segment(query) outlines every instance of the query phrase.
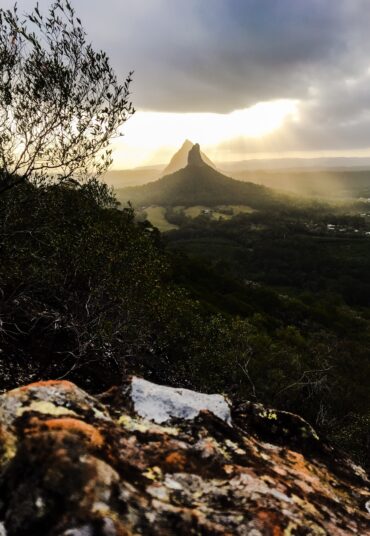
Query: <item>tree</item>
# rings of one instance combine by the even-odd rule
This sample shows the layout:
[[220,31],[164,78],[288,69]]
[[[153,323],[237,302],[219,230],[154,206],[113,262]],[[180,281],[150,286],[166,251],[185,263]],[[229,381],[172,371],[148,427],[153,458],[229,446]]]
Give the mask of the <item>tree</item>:
[[48,179],[60,181],[76,180],[83,181],[85,177],[96,177],[103,173],[111,163],[111,151],[108,146],[111,138],[119,133],[119,128],[134,111],[128,95],[132,74],[131,71],[122,86],[117,80],[106,54],[102,51],[96,52],[88,42],[80,20],[68,0],[58,0],[49,7],[48,15],[42,15],[37,4],[30,13],[20,17],[16,4],[12,10],[0,9],[0,193],[18,184],[29,181],[39,182]]

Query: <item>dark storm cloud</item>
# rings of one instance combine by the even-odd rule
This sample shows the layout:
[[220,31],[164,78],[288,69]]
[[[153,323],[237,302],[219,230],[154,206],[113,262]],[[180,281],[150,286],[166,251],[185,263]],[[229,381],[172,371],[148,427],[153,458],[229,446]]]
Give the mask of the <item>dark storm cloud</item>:
[[[125,64],[134,64],[136,71],[135,92],[139,106],[149,109],[183,111],[216,111],[225,112],[253,104],[257,101],[278,98],[306,98],[308,87],[334,79],[358,75],[367,63],[370,51],[368,36],[369,18],[363,2],[350,0],[186,0],[146,0],[147,7],[138,11],[136,2],[124,2],[128,10],[127,26],[121,21],[120,39],[125,34],[121,53],[118,47],[112,47],[112,57],[117,66],[124,59]],[[130,11],[135,20],[130,22]]]
[[[104,0],[75,0],[74,5],[81,16],[94,44],[106,50],[119,73],[124,76],[129,69],[135,69],[134,95],[137,107],[148,109],[172,111],[227,111],[248,106],[259,100],[279,98],[306,98],[308,86],[319,84],[329,77],[352,76],[364,67],[370,52],[368,33],[370,15],[369,2],[360,0]],[[21,7],[32,5],[31,0],[22,0]],[[41,6],[48,5],[47,0],[42,0]]]
[[327,81],[318,88],[314,95],[301,102],[298,121],[290,118],[283,128],[259,139],[240,139],[219,145],[221,150],[230,149],[235,152],[240,153],[295,151],[346,150],[370,149],[370,72],[356,79],[341,79]]
[[[293,97],[302,101],[301,123],[290,125],[291,144],[324,145],[329,143],[352,144],[360,137],[364,144],[367,125],[367,113],[370,103],[370,81],[365,74],[370,64],[370,0],[103,0],[74,0],[74,5],[83,20],[94,46],[106,50],[122,79],[130,69],[134,69],[133,99],[136,108],[160,111],[192,112],[197,111],[226,112],[252,105],[258,101]],[[34,2],[30,0],[20,0],[19,7],[29,9]],[[1,0],[2,5],[11,5],[11,0]],[[49,0],[39,2],[43,8],[49,4]],[[347,79],[353,79],[355,83],[346,85]]]

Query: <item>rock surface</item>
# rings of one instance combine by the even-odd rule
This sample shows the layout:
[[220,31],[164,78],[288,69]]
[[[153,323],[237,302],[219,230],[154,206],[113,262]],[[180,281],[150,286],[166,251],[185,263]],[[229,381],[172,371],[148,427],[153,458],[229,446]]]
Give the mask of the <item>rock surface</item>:
[[[181,148],[174,154],[169,163],[163,171],[162,176],[168,175],[180,170],[181,169],[186,167],[188,163],[188,155],[190,151],[194,145],[190,140],[185,140]],[[205,163],[209,166],[215,169],[216,167],[214,163],[201,151],[200,154],[203,161]]]
[[192,391],[187,389],[174,388],[158,385],[140,378],[133,378],[131,384],[131,397],[134,404],[134,410],[139,416],[153,421],[157,423],[163,423],[173,418],[177,418],[187,420],[191,420],[198,416],[201,410],[207,410],[226,422],[231,423],[231,415],[229,406],[223,396],[219,395],[209,395]]
[[190,150],[188,154],[188,165],[191,166],[204,166],[206,165],[202,158],[199,144],[197,142]]
[[133,378],[123,388],[115,388],[98,397],[91,397],[73,384],[63,381],[40,382],[8,392],[0,397],[0,536],[124,536],[140,534],[157,535],[231,535],[268,536],[310,535],[370,535],[370,502],[369,483],[363,471],[321,441],[312,428],[299,417],[252,404],[230,407],[224,399],[161,387]]

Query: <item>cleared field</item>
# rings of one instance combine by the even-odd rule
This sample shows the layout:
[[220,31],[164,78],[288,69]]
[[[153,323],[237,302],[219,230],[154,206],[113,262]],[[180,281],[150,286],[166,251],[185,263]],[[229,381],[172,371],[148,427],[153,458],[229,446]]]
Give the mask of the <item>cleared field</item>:
[[218,208],[227,209],[229,209],[228,208],[233,210],[234,215],[240,213],[251,213],[256,212],[256,210],[248,206],[244,205],[227,205]]
[[[233,216],[240,213],[252,213],[256,211],[249,206],[241,205],[222,205],[213,208],[205,206],[193,206],[185,208],[181,207],[174,207],[180,212],[182,208],[186,216],[193,218],[195,218],[202,214],[207,214],[213,219],[217,219],[221,218],[225,219],[229,219]],[[222,211],[232,211],[232,214],[226,214]]]
[[[228,220],[237,214],[242,213],[251,213],[255,210],[245,205],[226,205],[214,207],[215,208],[199,205],[187,207],[181,206],[177,206],[172,209],[178,213],[183,212],[188,218],[195,218],[201,215],[207,216],[213,220],[217,220],[221,219]],[[162,232],[164,232],[179,229],[179,226],[168,222],[165,217],[166,211],[165,207],[152,205],[141,210],[137,214],[138,222],[147,219]],[[226,214],[222,211],[229,211],[231,214]]]
[[170,223],[166,220],[165,216],[166,208],[159,206],[151,206],[146,208],[145,207],[146,218],[151,222],[153,226],[157,227],[161,232],[164,232],[180,228],[178,226]]
[[189,217],[194,218],[198,217],[204,211],[210,210],[209,207],[203,206],[192,206],[184,209],[184,211],[185,215]]
[[213,220],[219,220],[220,218],[226,220],[231,219],[233,215],[227,214],[222,213],[217,211],[213,211],[211,215]]
[[219,218],[224,219],[229,219],[233,216],[216,211],[218,207],[214,209],[206,206],[193,206],[185,209],[184,212],[188,217],[195,218],[202,214],[214,220],[218,220]]

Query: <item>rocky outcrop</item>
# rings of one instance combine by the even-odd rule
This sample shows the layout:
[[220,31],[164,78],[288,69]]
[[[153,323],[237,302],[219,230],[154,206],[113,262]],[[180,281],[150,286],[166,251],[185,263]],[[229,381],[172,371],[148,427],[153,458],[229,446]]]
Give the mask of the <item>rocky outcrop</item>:
[[299,417],[250,404],[232,408],[222,396],[201,394],[181,389],[164,388],[134,377],[124,387],[112,389],[99,397],[91,397],[73,384],[63,381],[38,382],[9,392],[0,397],[0,536],[124,536],[137,534],[160,535],[240,535],[261,536],[370,534],[369,515],[370,504],[369,483],[363,471],[321,442],[313,429]]
[[[162,176],[168,175],[180,170],[186,167],[188,163],[188,155],[190,151],[194,145],[190,140],[185,140],[185,141],[179,150],[174,154],[169,163],[163,171]],[[204,163],[213,168],[216,169],[215,165],[203,152],[199,152]]]
[[190,150],[188,154],[188,165],[191,166],[204,166],[206,165],[202,158],[199,144],[197,142]]
[[256,209],[263,209],[280,204],[282,200],[277,193],[262,186],[249,182],[236,180],[221,173],[214,169],[204,160],[204,156],[200,150],[199,144],[195,144],[186,154],[187,165],[175,172],[164,176],[157,180],[141,186],[127,188],[120,190],[120,201],[130,201],[136,206],[158,205],[163,206],[189,206],[202,205],[210,207],[215,207],[221,205],[239,205],[243,204]]

